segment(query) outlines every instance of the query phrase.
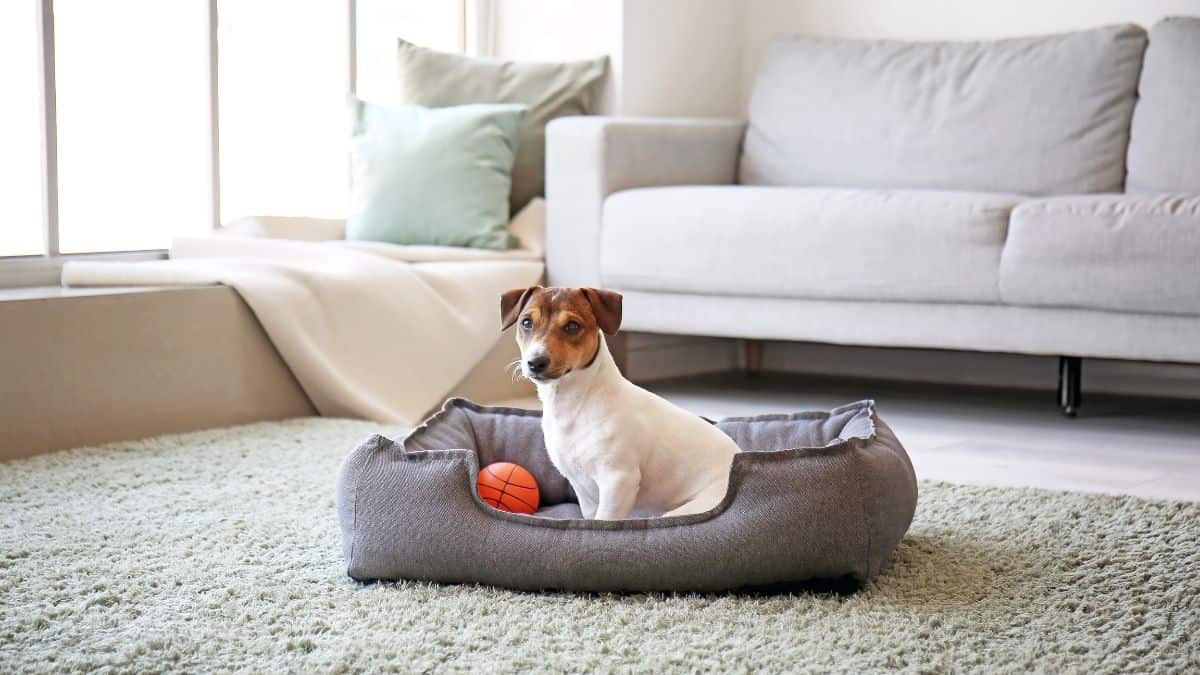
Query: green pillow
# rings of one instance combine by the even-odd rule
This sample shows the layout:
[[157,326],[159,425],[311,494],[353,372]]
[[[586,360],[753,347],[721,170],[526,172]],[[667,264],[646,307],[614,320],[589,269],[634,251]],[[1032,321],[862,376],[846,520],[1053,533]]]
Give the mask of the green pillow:
[[353,171],[351,205],[346,238],[404,244],[458,246],[502,250],[515,246],[516,240],[508,232],[509,196],[518,129],[526,106],[511,104],[476,104],[434,109],[413,105],[383,106],[352,98],[354,125],[351,147]]
[[506,103],[527,105],[529,109],[521,123],[519,147],[514,165],[510,203],[514,214],[533,198],[544,194],[545,128],[549,121],[562,116],[583,115],[595,112],[603,85],[608,63],[607,57],[571,62],[514,62],[474,58],[432,50],[399,40],[397,53],[398,99],[403,103],[434,107],[450,106],[474,103]]

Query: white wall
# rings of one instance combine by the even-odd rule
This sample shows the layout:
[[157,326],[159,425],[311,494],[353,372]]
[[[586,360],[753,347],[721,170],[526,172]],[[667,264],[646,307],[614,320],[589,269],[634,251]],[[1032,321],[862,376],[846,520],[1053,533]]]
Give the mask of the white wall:
[[622,89],[622,112],[626,114],[660,116],[737,116],[741,114],[743,23],[744,13],[742,0],[626,0],[624,11],[624,25]]
[[1167,15],[1200,15],[1200,0],[1007,0],[1000,2],[961,0],[748,0],[744,3],[745,21],[742,84],[746,100],[765,47],[771,36],[777,33],[798,32],[816,35],[857,38],[926,39],[984,39],[1069,31],[1109,24],[1131,22],[1149,26]]

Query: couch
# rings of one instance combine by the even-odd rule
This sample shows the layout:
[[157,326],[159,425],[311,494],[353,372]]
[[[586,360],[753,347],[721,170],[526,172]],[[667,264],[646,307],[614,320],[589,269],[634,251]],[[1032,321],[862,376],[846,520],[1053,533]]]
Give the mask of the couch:
[[609,287],[624,293],[624,329],[644,332],[1060,356],[1060,404],[1070,416],[1079,406],[1081,358],[1200,363],[1200,18],[1171,18],[1151,27],[1119,25],[1065,34],[979,42],[918,43],[840,40],[781,34],[769,45],[753,89],[747,120],[598,117],[561,118],[549,126],[547,164],[547,264],[550,284]]

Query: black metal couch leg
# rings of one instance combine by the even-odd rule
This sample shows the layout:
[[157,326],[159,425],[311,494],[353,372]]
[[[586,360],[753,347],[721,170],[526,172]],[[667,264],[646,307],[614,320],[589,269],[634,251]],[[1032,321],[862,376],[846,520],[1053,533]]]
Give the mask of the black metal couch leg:
[[1072,417],[1076,415],[1081,403],[1081,377],[1082,359],[1078,357],[1061,356],[1059,371],[1059,404],[1062,412],[1065,416]]

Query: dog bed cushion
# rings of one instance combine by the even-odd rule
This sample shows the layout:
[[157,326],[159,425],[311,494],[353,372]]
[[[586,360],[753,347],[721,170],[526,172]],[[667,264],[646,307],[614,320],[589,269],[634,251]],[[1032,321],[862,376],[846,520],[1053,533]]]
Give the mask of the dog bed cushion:
[[[453,583],[476,583],[528,590],[556,589],[582,591],[712,591],[849,578],[861,584],[873,579],[907,530],[915,510],[917,491],[913,468],[901,444],[867,400],[827,411],[731,418],[715,423],[744,450],[734,458],[728,494],[716,508],[704,513],[677,517],[600,521],[582,519],[569,484],[548,459],[540,427],[540,412],[478,405],[462,399],[454,399],[400,442],[375,434],[347,456],[337,478],[337,508],[348,575],[357,580],[422,580]],[[516,462],[530,470],[539,482],[543,507],[534,515],[512,514],[484,505],[474,489],[479,467],[500,461]]]

